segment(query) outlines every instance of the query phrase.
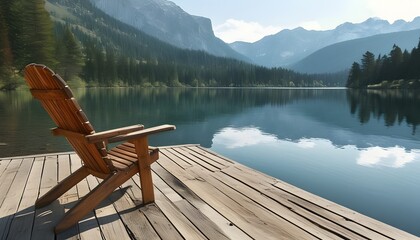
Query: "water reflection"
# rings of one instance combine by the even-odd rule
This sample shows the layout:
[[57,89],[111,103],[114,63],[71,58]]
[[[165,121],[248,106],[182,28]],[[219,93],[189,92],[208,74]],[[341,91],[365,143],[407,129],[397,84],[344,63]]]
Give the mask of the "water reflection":
[[420,150],[417,149],[408,151],[403,147],[395,146],[396,147],[385,148],[377,146],[360,150],[360,155],[357,160],[357,163],[363,166],[370,166],[368,167],[376,166],[380,166],[396,168],[401,168],[405,166],[409,163],[420,159]]
[[[385,91],[348,91],[344,89],[180,89],[159,88],[144,89],[122,88],[111,88],[107,89],[78,89],[74,93],[97,131],[140,123],[149,126],[167,123],[172,123],[178,125],[178,130],[164,137],[157,137],[151,142],[156,145],[167,145],[189,143],[197,143],[211,148],[213,135],[222,129],[231,126],[242,128],[253,125],[266,134],[296,141],[315,138],[327,139],[337,146],[354,145],[358,148],[367,148],[374,144],[383,147],[392,147],[397,144],[408,149],[418,149],[419,135],[415,130],[420,121],[418,108],[420,100],[417,92]],[[54,125],[46,113],[30,95],[28,91],[17,91],[8,93],[0,92],[0,140],[1,146],[0,156],[70,150],[63,140],[51,136],[48,129]],[[43,138],[45,142],[33,141],[34,138],[38,139]],[[407,121],[408,128],[402,122]],[[251,137],[250,142],[256,137]]]
[[297,145],[299,147],[303,149],[311,149],[315,147],[316,146],[316,142],[312,139],[307,139],[306,138],[298,140]]
[[420,123],[420,113],[419,109],[420,97],[420,92],[415,90],[411,91],[395,90],[363,90],[361,91],[349,90],[347,95],[351,113],[357,115],[361,123],[368,123],[372,116],[377,119],[384,118],[385,126],[392,126],[397,123],[400,124],[404,121],[412,127],[412,134],[416,134],[416,128]]
[[237,129],[230,127],[221,130],[213,136],[213,144],[220,144],[225,146],[226,148],[231,149],[247,147],[255,145],[259,145],[263,144],[276,142],[278,140],[275,136],[263,133],[260,129],[249,127],[244,128],[240,129]]
[[[403,147],[397,146],[384,148],[386,147],[375,146],[359,149],[355,145],[336,146],[329,139],[313,138],[302,138],[295,141],[288,139],[279,139],[274,135],[262,132],[260,129],[250,126],[251,127],[238,128],[228,127],[222,129],[214,135],[212,141],[214,149],[223,152],[228,152],[232,150],[240,151],[246,155],[254,148],[258,148],[263,149],[268,152],[276,152],[280,149],[287,149],[295,154],[294,158],[299,159],[302,153],[302,157],[307,156],[307,152],[311,152],[311,158],[324,157],[327,151],[330,157],[344,155],[342,154],[353,155],[357,164],[366,167],[380,167],[401,168],[412,162],[420,160],[420,149],[407,150]],[[303,149],[306,153],[299,152],[299,149]],[[275,157],[274,154],[270,157]]]

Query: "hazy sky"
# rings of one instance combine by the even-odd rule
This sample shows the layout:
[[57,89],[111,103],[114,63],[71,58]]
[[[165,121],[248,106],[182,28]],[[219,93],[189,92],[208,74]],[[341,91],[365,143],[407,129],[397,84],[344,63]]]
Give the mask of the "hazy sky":
[[259,40],[263,36],[276,33],[283,29],[292,29],[302,25],[305,29],[316,30],[323,30],[332,29],[344,22],[360,23],[371,17],[378,17],[393,22],[399,19],[403,19],[407,21],[412,21],[415,17],[420,16],[420,0],[287,0],[289,1],[281,0],[171,0],[187,12],[193,15],[203,16],[211,19],[216,36],[229,43],[237,40],[252,42]]

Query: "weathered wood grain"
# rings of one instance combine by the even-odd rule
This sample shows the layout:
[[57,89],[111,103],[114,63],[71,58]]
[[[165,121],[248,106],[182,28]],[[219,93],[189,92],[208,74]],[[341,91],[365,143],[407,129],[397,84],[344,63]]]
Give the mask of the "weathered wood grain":
[[[29,177],[28,177],[24,191],[21,197],[21,201],[19,203],[19,207],[16,212],[12,221],[7,238],[11,240],[13,239],[20,240],[27,240],[31,239],[32,228],[34,220],[35,214],[35,210],[34,203],[38,197],[44,162],[45,157],[35,157]],[[23,163],[26,164],[26,162]]]
[[22,196],[27,180],[29,176],[32,165],[34,158],[30,158],[28,159],[23,159],[23,161],[27,161],[27,164],[21,164],[18,169],[8,193],[5,198],[0,208],[0,239],[6,239],[6,236],[14,215],[18,209],[20,200],[21,200]]

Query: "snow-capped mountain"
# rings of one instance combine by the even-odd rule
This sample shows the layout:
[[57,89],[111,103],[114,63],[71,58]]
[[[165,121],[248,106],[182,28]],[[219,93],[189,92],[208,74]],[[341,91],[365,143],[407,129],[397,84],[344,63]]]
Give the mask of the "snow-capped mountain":
[[283,30],[278,33],[264,38],[254,43],[236,42],[231,44],[231,47],[238,52],[248,57],[256,63],[262,65],[272,67],[284,66],[286,67],[303,59],[318,50],[327,46],[340,42],[382,34],[396,32],[420,29],[420,17],[416,17],[413,21],[409,22],[402,20],[398,20],[391,24],[387,21],[376,18],[370,18],[361,23],[344,23],[332,30],[321,31],[307,30],[300,27],[292,30]]

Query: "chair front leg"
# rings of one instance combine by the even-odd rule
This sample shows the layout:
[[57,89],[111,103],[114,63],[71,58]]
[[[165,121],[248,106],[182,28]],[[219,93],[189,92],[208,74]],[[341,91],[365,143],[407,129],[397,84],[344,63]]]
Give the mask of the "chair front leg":
[[150,158],[148,141],[147,137],[140,137],[142,138],[135,139],[130,141],[135,144],[135,150],[138,157],[138,164],[140,179],[143,202],[145,204],[154,202],[154,189],[151,170],[151,164],[152,162]]

